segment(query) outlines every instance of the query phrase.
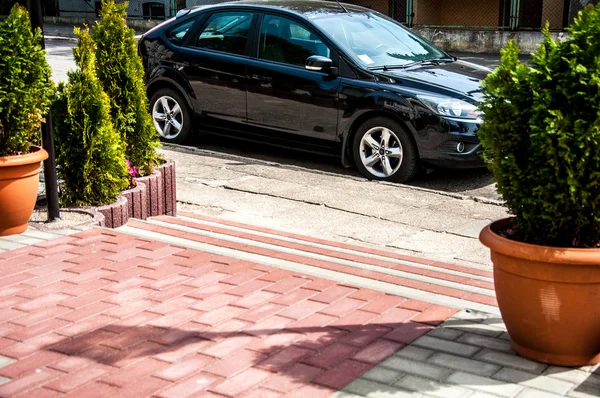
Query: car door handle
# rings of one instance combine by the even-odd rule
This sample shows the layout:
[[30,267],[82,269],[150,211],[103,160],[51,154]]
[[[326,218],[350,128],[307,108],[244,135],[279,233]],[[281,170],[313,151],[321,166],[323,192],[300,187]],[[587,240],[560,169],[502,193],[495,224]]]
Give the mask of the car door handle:
[[272,77],[268,77],[255,74],[252,74],[251,78],[255,80],[266,81],[272,81]]

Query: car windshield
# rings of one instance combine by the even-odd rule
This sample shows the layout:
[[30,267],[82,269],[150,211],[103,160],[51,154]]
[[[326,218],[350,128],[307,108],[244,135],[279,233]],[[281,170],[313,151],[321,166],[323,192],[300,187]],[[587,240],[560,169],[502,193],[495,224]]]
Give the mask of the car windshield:
[[363,65],[371,69],[391,67],[402,67],[417,62],[447,58],[447,55],[408,30],[398,23],[380,14],[368,12],[366,13],[354,13],[320,16],[312,20],[318,27],[333,40],[350,56]]

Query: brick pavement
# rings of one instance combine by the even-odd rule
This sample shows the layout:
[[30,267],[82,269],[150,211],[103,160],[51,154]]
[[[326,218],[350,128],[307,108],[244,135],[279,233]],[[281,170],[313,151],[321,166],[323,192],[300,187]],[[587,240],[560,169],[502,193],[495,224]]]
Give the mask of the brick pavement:
[[519,358],[512,350],[499,314],[472,310],[471,305],[494,310],[494,301],[478,302],[480,296],[493,298],[490,273],[486,271],[403,256],[388,252],[182,213],[180,218],[159,217],[145,222],[134,221],[118,231],[95,229],[0,253],[0,397],[76,396],[237,397],[427,397],[456,398],[515,397],[600,397],[600,372],[597,366],[577,369],[550,367]]

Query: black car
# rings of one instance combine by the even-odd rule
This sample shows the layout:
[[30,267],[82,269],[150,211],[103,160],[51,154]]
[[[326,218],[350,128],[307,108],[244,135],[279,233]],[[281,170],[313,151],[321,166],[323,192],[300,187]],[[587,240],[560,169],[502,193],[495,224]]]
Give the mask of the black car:
[[345,167],[355,163],[362,174],[371,179],[403,182],[413,178],[423,163],[449,167],[478,167],[484,165],[480,155],[481,149],[476,134],[481,122],[476,105],[481,96],[480,81],[490,72],[487,68],[459,60],[445,53],[392,19],[372,10],[352,5],[319,0],[255,0],[196,7],[180,11],[176,17],[149,31],[140,41],[139,49],[143,60],[152,115],[157,130],[166,142],[181,143],[197,131],[234,135],[239,138],[266,141],[270,144],[314,152],[340,154]]

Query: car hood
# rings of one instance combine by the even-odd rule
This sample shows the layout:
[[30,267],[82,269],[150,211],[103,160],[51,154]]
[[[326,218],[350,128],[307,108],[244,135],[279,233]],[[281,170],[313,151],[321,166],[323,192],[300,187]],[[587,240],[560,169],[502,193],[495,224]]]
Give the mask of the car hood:
[[468,62],[458,60],[453,62],[442,63],[438,65],[434,64],[427,64],[417,65],[404,69],[394,69],[383,72],[384,75],[399,80],[405,85],[413,86],[417,88],[427,89],[434,86],[438,89],[434,90],[440,94],[451,94],[447,91],[466,97],[478,102],[482,96],[480,83],[492,69]]

